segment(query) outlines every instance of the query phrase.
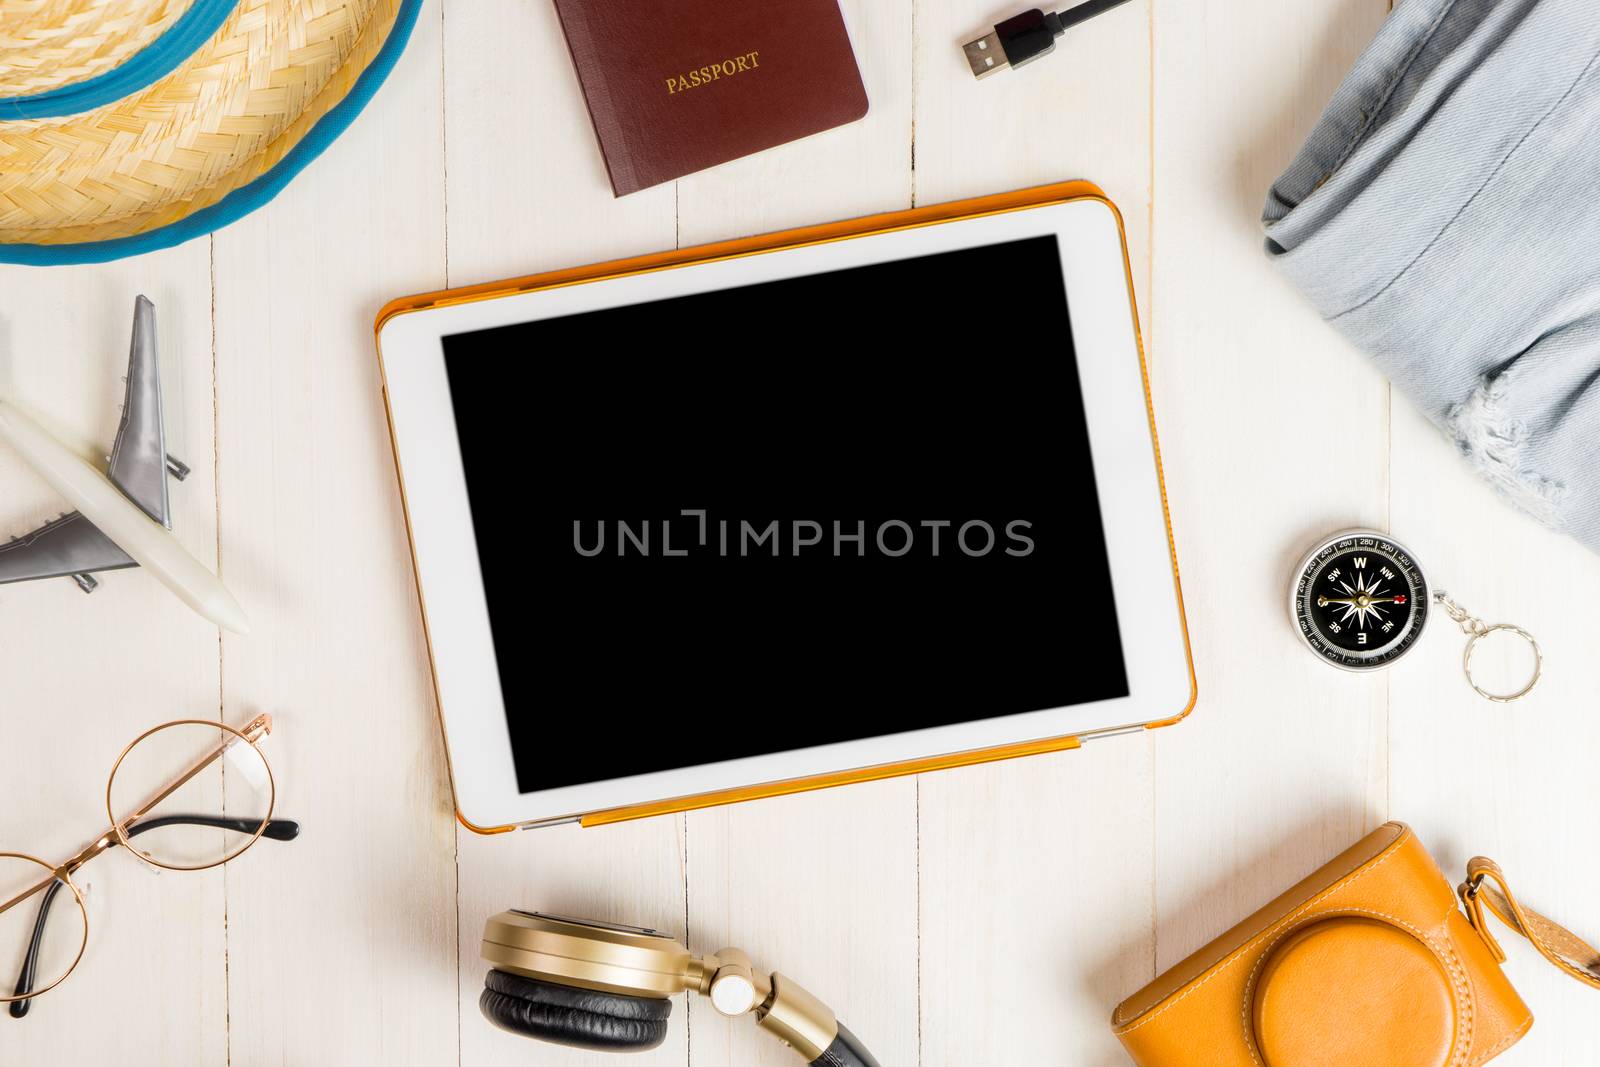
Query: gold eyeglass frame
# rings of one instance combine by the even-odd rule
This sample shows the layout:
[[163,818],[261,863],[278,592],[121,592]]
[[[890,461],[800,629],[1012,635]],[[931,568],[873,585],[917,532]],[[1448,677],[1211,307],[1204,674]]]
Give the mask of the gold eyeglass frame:
[[[23,994],[0,995],[0,1005],[32,1000],[57,987],[76,970],[86,950],[89,931],[89,917],[82,892],[71,876],[97,856],[119,843],[142,862],[156,868],[181,872],[205,870],[231,862],[256,844],[272,821],[276,798],[276,785],[270,762],[257,743],[272,732],[272,715],[262,713],[239,729],[216,720],[180,719],[163,723],[141,733],[119,753],[106,782],[106,811],[112,825],[70,859],[56,866],[26,853],[0,851],[0,860],[15,859],[36,864],[48,874],[43,880],[0,904],[0,915],[60,882],[71,892],[81,918],[82,936],[73,960],[60,976]],[[240,847],[217,861],[196,865],[165,864],[132,845],[127,828],[225,754],[237,742],[248,744],[261,760],[267,774],[268,806],[254,834]],[[189,725],[213,728],[232,736],[223,738],[209,753],[167,781],[131,813],[119,820],[113,808],[112,791],[117,773],[129,753],[141,743],[163,730]]]

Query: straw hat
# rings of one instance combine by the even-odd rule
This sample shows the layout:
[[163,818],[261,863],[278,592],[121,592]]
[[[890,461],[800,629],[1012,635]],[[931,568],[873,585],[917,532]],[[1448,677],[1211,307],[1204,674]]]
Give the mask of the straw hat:
[[0,0],[0,261],[47,263],[98,261],[165,247],[211,231],[264,204],[346,127],[385,78],[407,40],[422,0]]

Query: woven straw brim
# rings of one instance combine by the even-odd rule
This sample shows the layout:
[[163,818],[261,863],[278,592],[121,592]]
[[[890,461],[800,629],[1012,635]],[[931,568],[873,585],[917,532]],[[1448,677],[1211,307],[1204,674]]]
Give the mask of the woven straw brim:
[[[0,244],[66,244],[115,240],[162,228],[214,204],[273,169],[348,93],[377,55],[394,26],[403,0],[241,0],[215,35],[167,76],[115,103],[79,115],[0,123]],[[147,0],[141,6],[164,19],[172,14],[167,6]],[[74,0],[77,7],[96,7],[106,0]],[[175,4],[177,15],[189,5]]]
[[0,99],[56,90],[106,73],[154,43],[191,5],[193,0],[7,0],[0,0]]

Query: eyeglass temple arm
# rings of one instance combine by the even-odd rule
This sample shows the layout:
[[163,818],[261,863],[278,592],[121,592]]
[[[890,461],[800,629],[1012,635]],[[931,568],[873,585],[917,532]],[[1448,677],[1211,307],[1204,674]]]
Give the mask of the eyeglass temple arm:
[[[29,945],[13,995],[24,996],[32,990],[37,974],[38,961],[44,930],[52,904],[65,883],[57,878],[44,891]],[[130,838],[147,831],[174,825],[193,825],[251,834],[259,824],[256,820],[218,816],[192,815],[166,815],[144,821],[127,828],[126,833]],[[300,831],[299,823],[290,820],[273,819],[268,822],[260,835],[274,840],[287,841],[295,839]],[[31,998],[11,1002],[10,1013],[14,1018],[25,1018],[31,1004]],[[111,847],[119,842],[112,838]]]
[[169,782],[126,816],[121,824],[124,830],[221,757],[242,738],[244,742],[253,744],[272,733],[273,720],[270,714],[263,713],[257,716],[237,732],[238,736],[225,738],[212,752],[198,760],[187,769]]
[[168,797],[207,768],[224,754],[233,744],[238,743],[237,738],[230,737],[215,748],[211,753],[195,762],[188,768],[163,786],[143,803],[133,810],[123,819],[121,824],[125,830]]
[[[51,883],[42,896],[39,911],[13,995],[21,996],[31,992],[35,981],[39,956],[45,925],[51,907],[64,882],[57,880]],[[19,1000],[11,1003],[10,1014],[15,1018],[24,1018],[32,1000]]]

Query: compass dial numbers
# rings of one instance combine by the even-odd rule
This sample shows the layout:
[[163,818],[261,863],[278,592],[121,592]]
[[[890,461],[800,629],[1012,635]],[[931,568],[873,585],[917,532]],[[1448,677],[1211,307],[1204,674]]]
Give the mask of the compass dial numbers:
[[1353,533],[1334,537],[1312,552],[1298,573],[1291,606],[1302,637],[1317,654],[1339,666],[1360,670],[1385,666],[1410,649],[1420,633],[1427,611],[1427,586],[1421,571],[1408,550],[1378,534]]

